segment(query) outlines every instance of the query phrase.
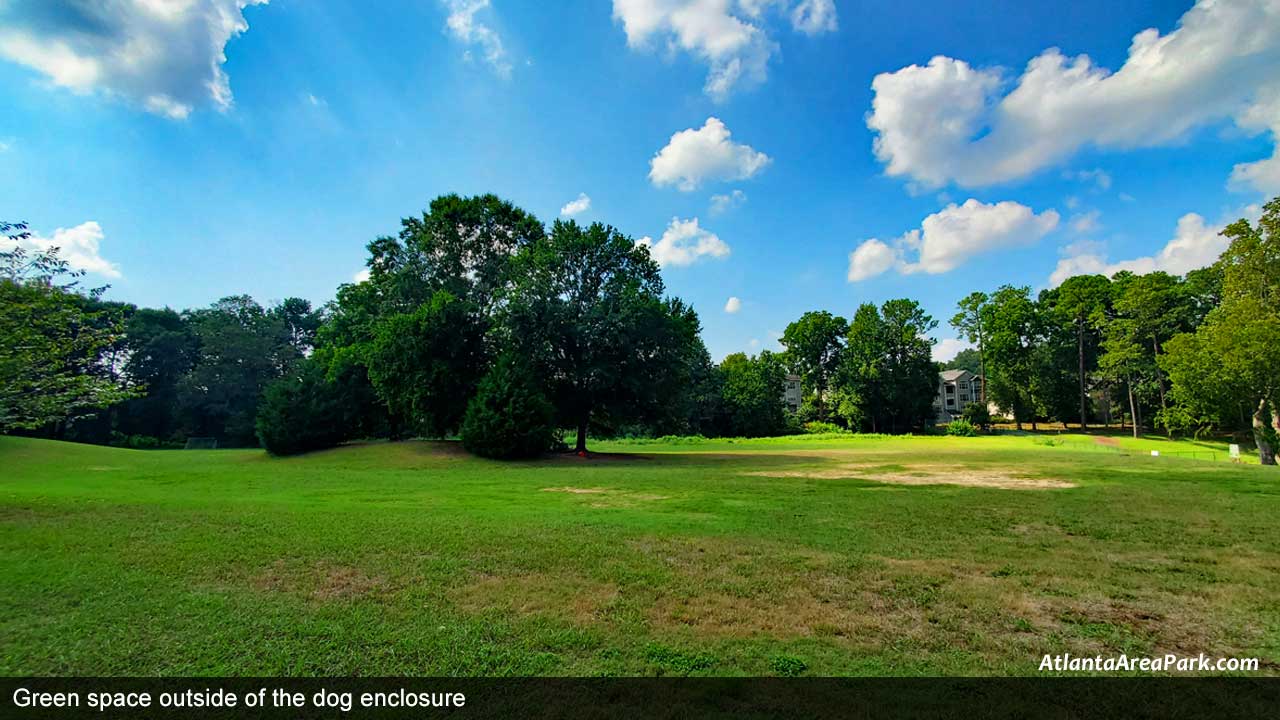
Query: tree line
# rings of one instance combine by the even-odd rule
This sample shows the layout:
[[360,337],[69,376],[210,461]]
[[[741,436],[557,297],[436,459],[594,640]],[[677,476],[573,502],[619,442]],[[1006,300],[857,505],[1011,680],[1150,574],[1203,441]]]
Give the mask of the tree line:
[[[678,297],[669,296],[647,248],[607,225],[556,221],[548,228],[532,215],[494,196],[436,198],[422,215],[403,219],[398,235],[369,242],[368,279],[339,286],[335,299],[319,309],[296,297],[265,307],[247,296],[227,297],[207,308],[178,311],[107,302],[52,252],[30,254],[22,249],[26,226],[0,223],[14,248],[0,256],[0,430],[147,447],[195,436],[286,454],[331,446],[350,439],[459,436],[471,451],[493,457],[529,457],[559,446],[585,453],[588,435],[767,436],[797,431],[806,421],[866,432],[931,431],[939,366],[930,359],[936,322],[912,299],[863,304],[849,320],[825,311],[808,312],[785,328],[780,353],[733,354],[714,364],[701,339],[698,315]],[[964,297],[950,323],[975,346],[949,363],[984,376],[986,399],[1020,426],[1053,420],[1088,424],[1115,421],[1176,434],[1250,428],[1265,462],[1274,453],[1280,351],[1278,199],[1267,204],[1256,226],[1241,219],[1224,230],[1232,246],[1213,266],[1178,277],[1162,273],[1076,276],[1033,297],[1030,288],[1009,285]],[[797,413],[788,412],[782,400],[789,372],[801,378],[803,400]]]

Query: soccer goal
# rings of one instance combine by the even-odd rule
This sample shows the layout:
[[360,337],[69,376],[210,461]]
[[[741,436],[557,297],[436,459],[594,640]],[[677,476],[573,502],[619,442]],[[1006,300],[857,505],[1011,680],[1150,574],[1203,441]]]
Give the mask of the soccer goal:
[[213,437],[189,437],[186,441],[184,449],[191,450],[208,450],[217,449],[217,439]]

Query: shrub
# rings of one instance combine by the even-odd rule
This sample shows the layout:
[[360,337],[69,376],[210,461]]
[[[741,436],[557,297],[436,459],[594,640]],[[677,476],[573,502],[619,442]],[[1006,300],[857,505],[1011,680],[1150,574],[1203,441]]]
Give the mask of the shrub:
[[961,418],[953,421],[947,425],[946,432],[948,436],[972,437],[977,434],[976,429],[972,423],[965,419]]
[[468,404],[461,428],[462,443],[467,450],[479,456],[500,459],[512,459],[534,457],[548,451],[557,439],[553,421],[554,409],[526,366],[511,353],[501,356],[479,385],[477,393]]
[[803,428],[804,433],[809,434],[849,434],[849,431],[833,423],[827,422],[813,421],[804,423]]
[[340,389],[326,378],[325,367],[311,360],[302,363],[297,372],[280,379],[268,386],[260,403],[255,425],[258,438],[265,449],[273,455],[291,455],[335,446],[348,438],[348,428]]
[[975,402],[971,402],[965,406],[962,412],[962,417],[972,425],[981,428],[985,430],[990,428],[992,421],[989,409],[986,405]]
[[770,668],[777,675],[785,677],[793,677],[801,675],[807,669],[807,665],[802,659],[786,655],[774,656],[770,661]]

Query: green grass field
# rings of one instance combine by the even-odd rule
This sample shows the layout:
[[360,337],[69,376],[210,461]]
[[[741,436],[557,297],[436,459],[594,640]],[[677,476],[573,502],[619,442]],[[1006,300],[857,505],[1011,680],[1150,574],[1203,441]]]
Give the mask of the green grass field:
[[1260,657],[1264,674],[1280,673],[1280,470],[1148,453],[1225,447],[1076,435],[966,438],[807,437],[750,441],[596,443],[597,456],[508,464],[474,459],[448,443],[361,444],[292,459],[272,459],[260,451],[135,451],[0,437],[0,675],[268,675],[1035,674],[1044,653]]

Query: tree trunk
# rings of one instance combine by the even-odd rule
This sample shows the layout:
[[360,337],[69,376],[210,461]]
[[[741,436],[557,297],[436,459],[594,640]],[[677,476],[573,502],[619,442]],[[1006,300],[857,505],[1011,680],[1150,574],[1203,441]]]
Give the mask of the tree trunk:
[[1272,443],[1275,437],[1275,432],[1267,399],[1263,398],[1259,403],[1252,417],[1252,423],[1255,442],[1258,448],[1260,463],[1264,465],[1276,465],[1276,449]]
[[980,401],[985,409],[987,406],[987,376],[985,370],[984,347],[984,341],[981,323],[979,319],[978,326],[978,334],[980,370],[981,377],[980,392]]
[[1084,330],[1083,319],[1078,324],[1077,330],[1078,340],[1078,362],[1080,405],[1080,425],[1082,430],[1087,429],[1087,422],[1086,413],[1087,409],[1086,394],[1085,365],[1084,346],[1083,342]]
[[[1162,411],[1167,419],[1167,406],[1164,386],[1162,377],[1158,366],[1159,346],[1156,336],[1154,334],[1152,338],[1153,344],[1153,359],[1156,359],[1155,375],[1160,398]],[[1167,424],[1166,420],[1166,435],[1171,438],[1172,433]]]
[[577,436],[575,448],[575,453],[586,453],[587,449],[586,445],[588,424],[589,420],[589,411],[583,411],[579,418],[577,428]]
[[1135,439],[1139,437],[1139,420],[1137,416],[1137,408],[1133,392],[1132,383],[1131,378],[1127,378],[1126,383],[1128,394],[1133,432],[1133,436]]

